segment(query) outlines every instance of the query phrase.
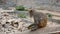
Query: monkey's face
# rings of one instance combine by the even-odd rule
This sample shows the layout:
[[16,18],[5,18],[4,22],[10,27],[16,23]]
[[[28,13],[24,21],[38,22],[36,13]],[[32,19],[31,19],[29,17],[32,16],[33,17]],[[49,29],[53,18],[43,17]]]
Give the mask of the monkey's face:
[[33,15],[33,10],[29,10],[30,17],[34,16]]

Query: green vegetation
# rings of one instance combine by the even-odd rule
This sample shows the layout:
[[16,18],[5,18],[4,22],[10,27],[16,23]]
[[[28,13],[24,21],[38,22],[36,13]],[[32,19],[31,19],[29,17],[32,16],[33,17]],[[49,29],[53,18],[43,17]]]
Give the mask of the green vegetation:
[[15,7],[17,9],[15,10],[22,11],[28,11],[28,8],[24,7],[23,5],[20,5]]
[[27,17],[23,14],[21,13],[17,15],[19,16],[17,17],[21,18],[25,18]]
[[24,11],[25,9],[25,7],[23,5],[20,5],[15,7],[17,9],[15,10]]
[[51,19],[53,23],[52,15],[53,16],[52,14],[48,13],[46,13],[50,20]]
[[49,18],[51,18],[53,15],[49,13],[46,13]]

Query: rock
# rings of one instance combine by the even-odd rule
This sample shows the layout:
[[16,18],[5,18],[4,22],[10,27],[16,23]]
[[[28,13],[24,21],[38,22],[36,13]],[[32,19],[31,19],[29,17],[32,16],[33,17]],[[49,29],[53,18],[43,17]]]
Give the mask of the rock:
[[27,27],[33,23],[28,20],[30,19],[20,18],[15,19],[17,18],[13,18],[16,16],[13,16],[8,13],[4,13],[6,12],[2,13],[1,13],[0,17],[1,15],[1,22],[0,20],[1,24],[0,26],[3,26],[1,27],[0,27],[2,32],[9,33],[7,34],[14,32],[12,33],[19,31],[19,32],[23,32],[29,30]]

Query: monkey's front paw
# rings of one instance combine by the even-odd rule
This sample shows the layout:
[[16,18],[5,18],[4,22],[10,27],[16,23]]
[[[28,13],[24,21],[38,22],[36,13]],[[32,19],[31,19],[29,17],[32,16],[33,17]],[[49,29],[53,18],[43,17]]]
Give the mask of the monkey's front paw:
[[31,29],[29,30],[34,31],[38,29],[38,28],[37,24],[33,24],[29,26],[28,29]]

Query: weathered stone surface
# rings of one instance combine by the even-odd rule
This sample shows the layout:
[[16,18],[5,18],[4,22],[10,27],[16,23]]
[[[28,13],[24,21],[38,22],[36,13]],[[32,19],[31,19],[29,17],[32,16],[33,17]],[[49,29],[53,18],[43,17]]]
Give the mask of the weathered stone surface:
[[[18,17],[15,18],[11,15],[9,13],[4,12],[0,14],[0,16],[1,18],[0,18],[0,31],[7,34],[8,33],[8,34],[13,32],[17,32],[18,30],[19,32],[29,31],[27,27],[31,24],[33,23],[29,21],[29,19],[26,19],[26,18],[17,18]],[[17,18],[17,19],[16,18]]]

